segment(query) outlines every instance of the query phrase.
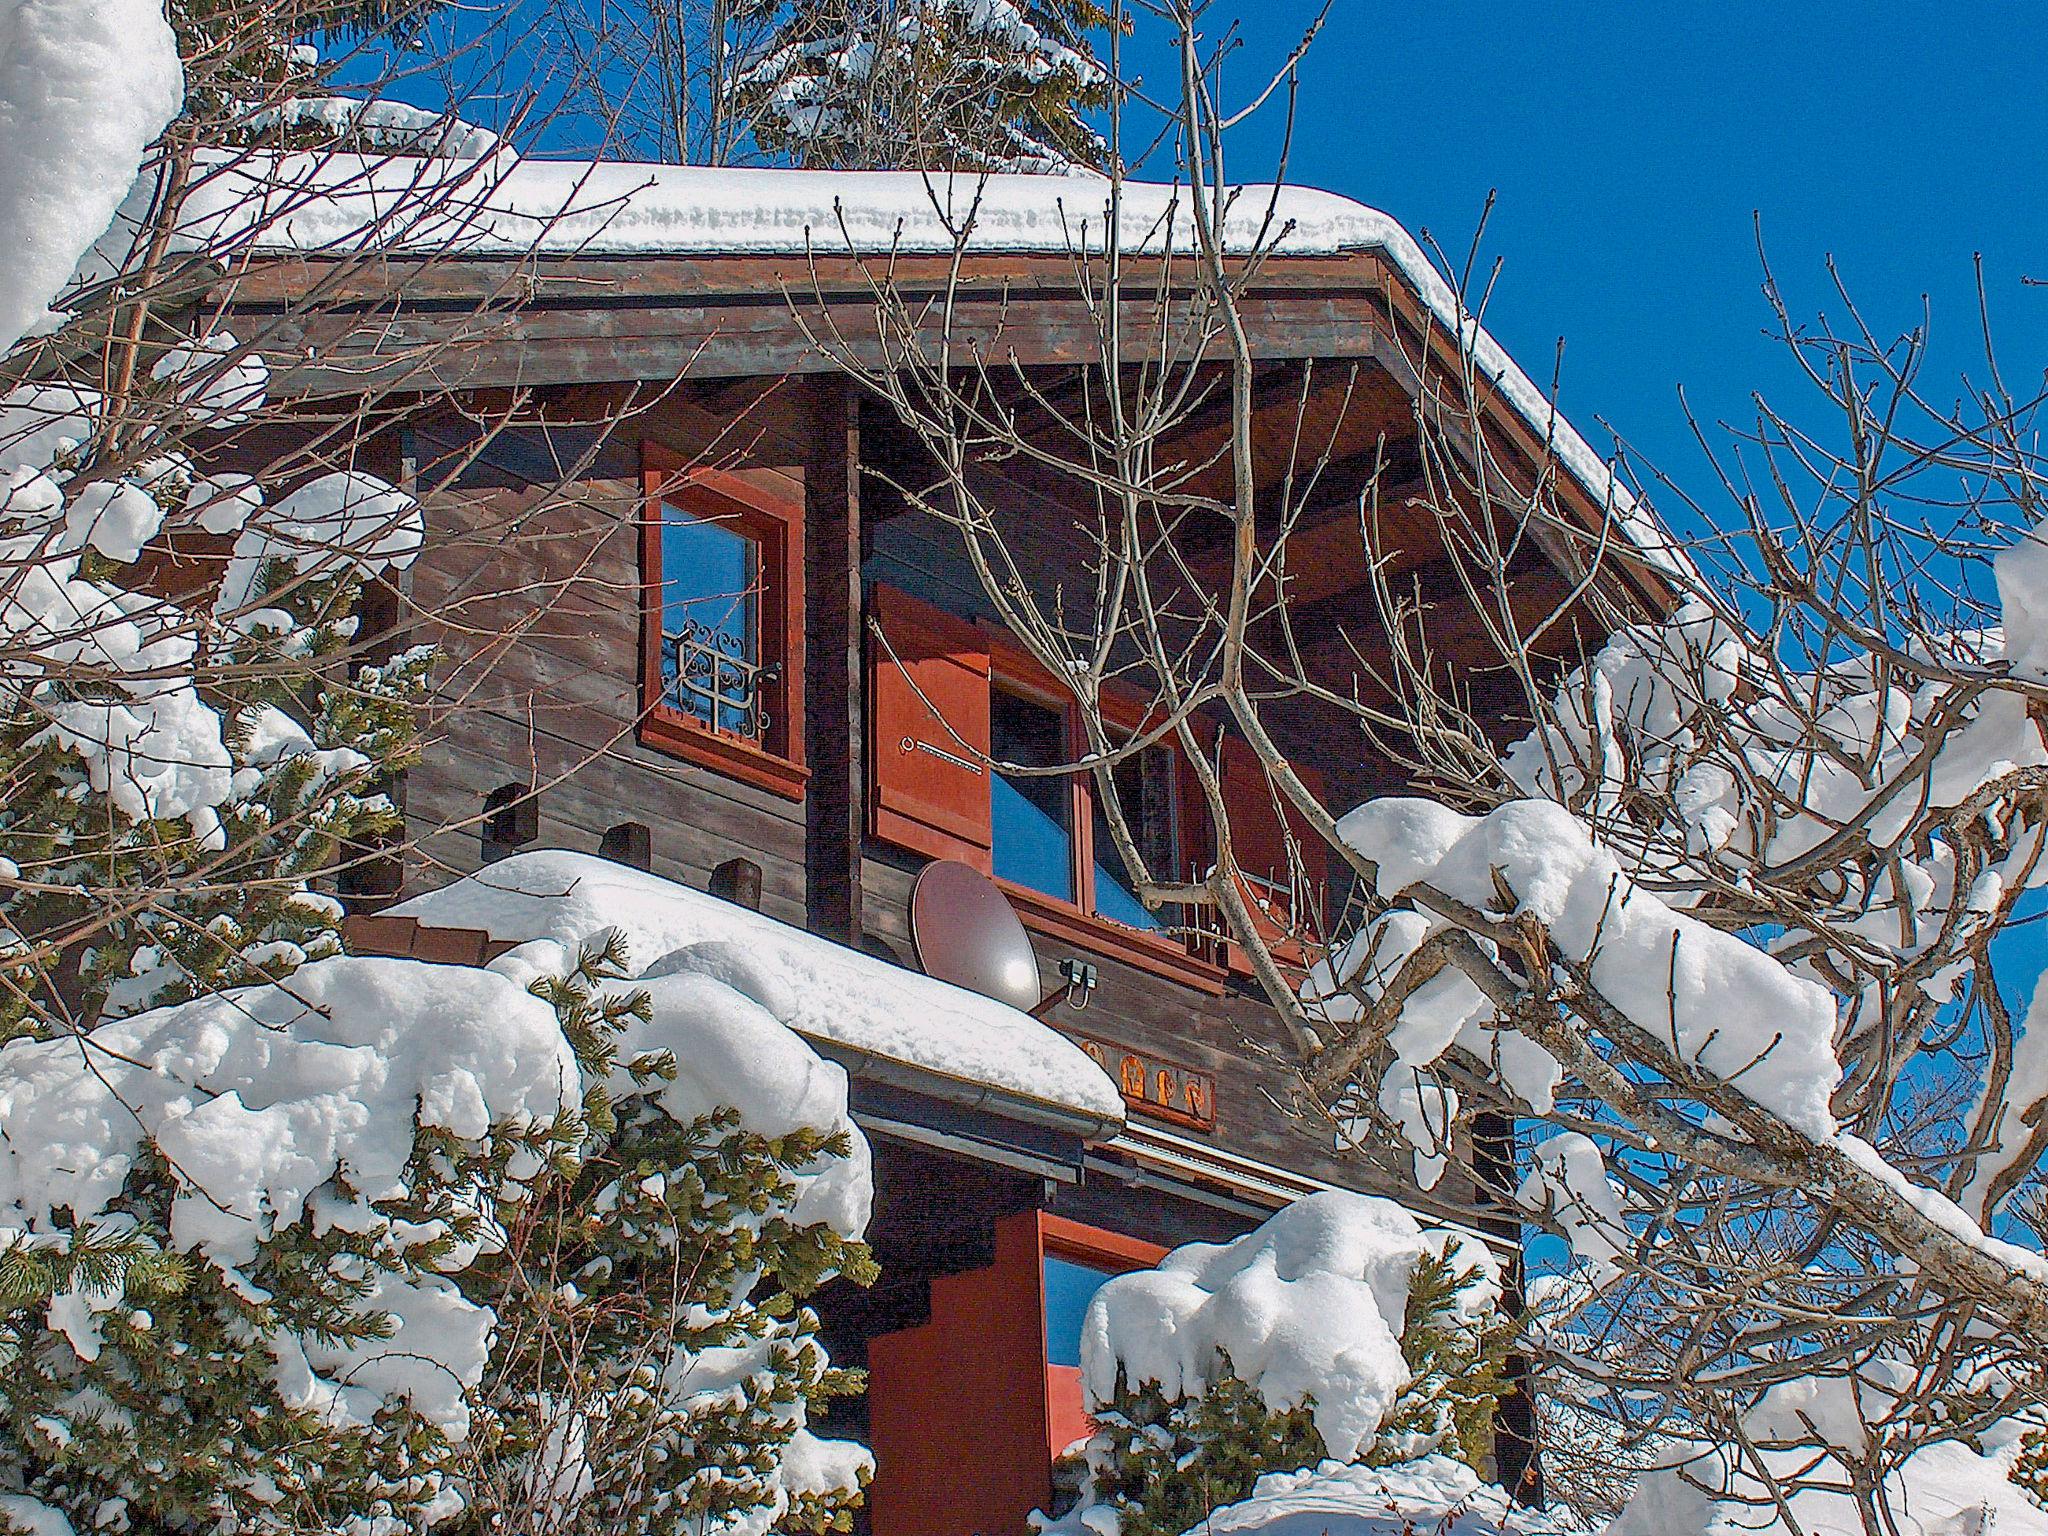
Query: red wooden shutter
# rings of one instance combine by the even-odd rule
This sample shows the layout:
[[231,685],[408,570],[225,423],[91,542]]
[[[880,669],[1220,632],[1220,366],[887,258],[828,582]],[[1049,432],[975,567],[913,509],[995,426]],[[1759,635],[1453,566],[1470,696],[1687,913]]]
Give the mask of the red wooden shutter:
[[879,838],[931,856],[962,859],[987,872],[991,866],[991,808],[987,758],[990,741],[990,654],[974,626],[892,588],[876,587],[870,607],[883,638],[869,637],[870,829]]
[[[1246,894],[1263,937],[1276,946],[1276,956],[1291,963],[1301,963],[1300,930],[1313,930],[1318,925],[1327,870],[1325,845],[1272,785],[1254,749],[1242,737],[1226,736],[1221,748],[1222,789],[1235,861],[1250,883]],[[1294,764],[1294,770],[1311,793],[1321,796],[1321,777],[1312,769]],[[1290,864],[1288,834],[1291,829],[1301,870],[1297,879]],[[1243,958],[1232,945],[1232,965],[1243,967]]]

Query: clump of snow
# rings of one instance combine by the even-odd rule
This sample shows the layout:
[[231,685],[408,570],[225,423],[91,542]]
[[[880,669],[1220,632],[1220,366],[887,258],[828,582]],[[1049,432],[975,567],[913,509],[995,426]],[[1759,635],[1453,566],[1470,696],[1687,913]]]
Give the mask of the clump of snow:
[[2037,525],[1994,557],[1994,574],[2004,626],[2007,657],[2016,672],[2037,679],[2048,679],[2048,529]]
[[478,928],[516,944],[546,938],[571,947],[613,927],[623,934],[651,989],[668,972],[723,977],[776,1021],[809,1038],[1119,1122],[1124,1104],[1115,1085],[1085,1053],[1050,1028],[1009,1006],[847,948],[680,884],[597,857],[561,850],[539,850],[514,856],[390,909],[430,926]]
[[[2021,1119],[2025,1107],[2048,1099],[2048,971],[2037,978],[2016,1039],[1992,1141],[1975,1165],[1961,1197],[1965,1209],[1982,1209],[1995,1181],[2022,1162],[2037,1129]],[[1982,1113],[1992,1082],[1988,1075],[1972,1108],[1971,1121],[1975,1122]]]
[[[450,1234],[447,1222],[393,1219],[388,1208],[412,1195],[419,1132],[442,1131],[483,1152],[499,1137],[520,1136],[495,1200],[516,1203],[538,1165],[525,1139],[582,1110],[591,1087],[552,1007],[528,987],[535,977],[566,975],[576,956],[544,939],[515,949],[484,970],[382,958],[340,957],[303,964],[286,983],[212,994],[100,1026],[87,1037],[15,1042],[0,1049],[0,1251],[19,1243],[62,1249],[80,1232],[133,1225],[131,1176],[154,1153],[173,1186],[161,1241],[210,1265],[229,1288],[253,1303],[270,1299],[250,1281],[269,1243],[303,1220],[315,1235],[336,1230],[375,1237],[381,1261],[336,1260],[362,1288],[348,1303],[361,1318],[383,1318],[386,1334],[349,1340],[280,1323],[255,1335],[283,1401],[340,1427],[364,1425],[400,1398],[455,1441],[469,1432],[470,1394],[484,1378],[500,1319],[452,1279],[503,1238],[489,1208],[478,1231],[447,1251],[421,1257]],[[858,1238],[873,1198],[868,1147],[850,1118],[844,1069],[823,1061],[749,995],[748,957],[712,945],[674,954],[647,983],[649,1017],[629,1020],[618,1042],[620,1064],[665,1056],[676,1075],[637,1077],[621,1064],[607,1083],[617,1102],[643,1096],[679,1123],[729,1108],[747,1133],[776,1139],[803,1128],[847,1137],[849,1151],[795,1171],[790,1219]],[[781,1335],[762,1335],[729,1346],[671,1349],[659,1373],[678,1404],[716,1406],[770,1390]],[[778,1409],[797,1432],[765,1511],[732,1531],[766,1531],[795,1495],[853,1487],[867,1452],[810,1435],[801,1398]],[[50,1301],[46,1320],[84,1362],[102,1353],[102,1318],[130,1307],[119,1289],[80,1284]],[[761,1277],[741,1271],[729,1304],[743,1303]],[[718,1320],[715,1305],[692,1319],[698,1329]]]
[[[82,1040],[18,1041],[0,1049],[0,1237],[57,1242],[117,1213],[116,1202],[148,1144],[162,1153],[175,1184],[169,1236],[177,1247],[203,1256],[233,1282],[270,1235],[310,1214],[318,1227],[376,1219],[369,1206],[404,1195],[416,1126],[438,1127],[480,1143],[498,1126],[542,1126],[581,1104],[579,1068],[551,1008],[502,976],[400,960],[340,957],[304,965],[287,984],[214,994],[103,1025]],[[360,1310],[390,1314],[397,1327],[388,1339],[344,1345],[280,1332],[265,1340],[286,1397],[350,1423],[367,1424],[388,1395],[407,1395],[422,1414],[458,1438],[468,1427],[463,1391],[480,1380],[494,1320],[438,1275],[379,1274]],[[72,1305],[66,1330],[86,1355],[91,1325]]]
[[1328,1190],[1298,1200],[1254,1231],[1227,1244],[1192,1244],[1174,1251],[1155,1269],[1118,1276],[1099,1289],[1084,1320],[1080,1363],[1085,1394],[1096,1408],[1111,1403],[1121,1379],[1128,1388],[1155,1381],[1167,1397],[1198,1397],[1223,1376],[1225,1365],[1278,1413],[1312,1400],[1315,1425],[1331,1457],[1350,1462],[1367,1446],[1411,1376],[1400,1347],[1411,1278],[1422,1255],[1458,1242],[1458,1263],[1492,1265],[1481,1246],[1448,1232],[1427,1233],[1411,1213],[1389,1200]]
[[[1836,1457],[1812,1448],[1817,1425],[1821,1444],[1847,1443],[1860,1450],[1863,1425],[1883,1426],[1886,1396],[1869,1384],[1834,1375],[1785,1384],[1768,1393],[1745,1426],[1760,1442],[1778,1438],[1785,1447],[1755,1451],[1789,1495],[1782,1510],[1768,1487],[1730,1447],[1707,1447],[1691,1460],[1648,1474],[1604,1536],[1786,1536],[1796,1529],[1803,1536],[1860,1533],[1865,1528],[1850,1490],[1847,1470]],[[2008,1479],[2024,1424],[2008,1418],[1978,1435],[1980,1448],[1952,1439],[1922,1446],[1885,1479],[1882,1497],[1900,1536],[2048,1536],[2048,1514]]]
[[366,574],[409,566],[424,540],[424,517],[415,498],[378,478],[360,471],[335,471],[314,479],[268,509],[254,511],[245,520],[220,584],[215,611],[226,616],[251,602],[260,572],[270,562],[283,561],[301,572],[336,572],[349,565]]
[[1849,1160],[1948,1235],[1997,1259],[2016,1271],[2037,1279],[2048,1279],[2048,1256],[1989,1235],[1961,1206],[1937,1189],[1915,1183],[1867,1141],[1849,1134],[1836,1138],[1836,1146]]
[[[707,941],[670,952],[642,970],[631,986],[646,993],[652,1009],[649,1020],[627,1019],[619,1036],[618,1066],[608,1086],[620,1097],[646,1092],[670,1118],[685,1125],[720,1108],[735,1109],[751,1132],[777,1139],[806,1128],[850,1137],[851,1152],[790,1175],[799,1190],[791,1219],[801,1225],[822,1222],[843,1235],[858,1236],[865,1228],[872,1201],[871,1153],[848,1112],[848,1078],[842,1066],[821,1059],[778,1015],[790,1011],[791,983],[757,955],[727,941]],[[487,967],[524,987],[540,977],[565,974],[575,963],[574,946],[545,937],[520,945]],[[644,1089],[634,1083],[624,1064],[651,1052],[666,1052],[675,1063],[674,1077]]]
[[108,703],[72,699],[42,706],[51,723],[31,739],[31,745],[50,743],[82,758],[91,785],[131,820],[187,817],[203,843],[212,844],[218,827],[218,807],[229,799],[234,789],[232,759],[222,738],[221,717],[189,686],[172,686],[144,698]]
[[7,232],[8,251],[0,264],[0,355],[50,319],[48,306],[66,285],[82,256],[103,233],[134,180],[147,147],[183,103],[184,74],[160,0],[0,0],[0,229]]
[[150,369],[152,378],[173,388],[191,429],[222,430],[247,423],[266,401],[270,382],[268,366],[261,358],[242,350],[236,337],[226,330],[213,330],[186,345],[169,348]]
[[1591,1536],[1591,1532],[1562,1512],[1515,1508],[1501,1489],[1484,1482],[1465,1464],[1444,1456],[1431,1456],[1379,1469],[1328,1461],[1316,1469],[1265,1474],[1247,1499],[1215,1510],[1186,1536],[1404,1536]]
[[96,392],[68,385],[43,383],[17,386],[0,397],[0,477],[24,470],[42,472],[62,455],[83,443],[92,431],[94,418],[102,403]]
[[[1458,1092],[1425,1072],[1395,1061],[1383,1076],[1379,1096],[1379,1107],[1399,1129],[1410,1148],[1416,1181],[1424,1191],[1435,1188],[1447,1166],[1459,1104]],[[1360,1145],[1368,1144],[1363,1136],[1353,1134]]]
[[1808,1136],[1826,1140],[1836,1129],[1828,1100],[1841,1075],[1833,1053],[1836,1001],[1824,986],[1794,974],[1766,952],[1683,914],[1635,883],[1576,815],[1549,800],[1515,800],[1481,817],[1465,817],[1433,801],[1392,798],[1370,802],[1343,817],[1337,828],[1349,844],[1378,866],[1378,890],[1391,899],[1419,884],[1504,918],[1526,913],[1537,918],[1566,958],[1585,967],[1594,988],[1646,1036],[1665,1043],[1680,1061],[1705,1069]]
[[1565,1234],[1573,1252],[1595,1280],[1611,1276],[1631,1243],[1623,1214],[1621,1189],[1607,1176],[1605,1161],[1597,1144],[1583,1133],[1565,1130],[1538,1142],[1530,1154],[1531,1169],[1518,1190],[1517,1199],[1532,1212],[1548,1211]]
[[14,1493],[0,1493],[0,1518],[9,1527],[28,1536],[75,1536],[75,1529],[62,1512],[30,1496]]
[[354,148],[460,161],[473,161],[499,154],[502,144],[497,134],[447,113],[432,112],[400,102],[327,95],[290,98],[250,115],[242,127],[258,138],[315,136]]
[[185,506],[187,511],[196,515],[199,526],[206,532],[220,535],[239,532],[263,503],[263,489],[250,475],[219,471],[215,475],[195,477],[188,491]]

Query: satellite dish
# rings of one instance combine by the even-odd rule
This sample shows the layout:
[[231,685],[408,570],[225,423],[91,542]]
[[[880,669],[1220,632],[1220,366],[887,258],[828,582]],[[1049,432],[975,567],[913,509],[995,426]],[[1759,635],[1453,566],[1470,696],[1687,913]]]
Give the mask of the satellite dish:
[[910,930],[919,965],[928,974],[1029,1012],[1041,1003],[1037,958],[1021,921],[1001,891],[989,877],[961,860],[942,859],[927,864],[917,877],[910,900]]

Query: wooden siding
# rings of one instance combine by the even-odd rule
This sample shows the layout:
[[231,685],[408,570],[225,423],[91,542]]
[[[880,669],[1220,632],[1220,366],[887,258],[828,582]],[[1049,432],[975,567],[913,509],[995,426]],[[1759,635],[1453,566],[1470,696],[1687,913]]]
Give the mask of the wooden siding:
[[456,417],[422,422],[414,431],[431,528],[427,551],[409,575],[409,602],[437,620],[419,631],[445,653],[422,763],[407,775],[406,810],[415,828],[454,828],[426,838],[412,887],[476,868],[482,854],[476,819],[486,794],[504,784],[522,784],[540,796],[540,844],[594,851],[607,828],[630,820],[650,827],[653,872],[701,887],[714,867],[735,856],[751,857],[763,869],[763,911],[801,925],[806,909],[803,806],[640,744],[639,440],[755,477],[765,489],[802,499],[804,401],[779,400],[742,434],[680,399],[660,403],[613,434],[584,474],[562,485],[559,464],[574,461],[573,432],[522,425],[478,445],[476,428]]
[[[453,411],[415,424],[412,455],[431,514],[429,549],[409,577],[404,601],[436,622],[414,626],[446,653],[424,762],[407,777],[407,809],[415,828],[453,827],[429,836],[408,877],[413,889],[477,867],[484,796],[508,783],[539,793],[539,845],[595,851],[607,828],[630,820],[650,827],[652,871],[701,889],[716,866],[738,855],[761,865],[767,914],[912,961],[906,909],[919,857],[861,835],[848,814],[862,803],[848,750],[861,742],[859,695],[810,687],[812,741],[832,743],[831,757],[814,751],[809,795],[794,802],[644,746],[636,737],[640,703],[639,443],[647,441],[835,512],[809,534],[813,627],[805,651],[812,671],[846,666],[873,585],[884,582],[958,615],[988,619],[992,611],[952,529],[911,509],[877,474],[848,475],[850,455],[896,475],[918,452],[881,409],[863,408],[852,422],[839,379],[678,384],[604,439],[589,427],[543,426],[531,416],[495,434]],[[1058,962],[1076,954],[1096,961],[1101,982],[1084,1013],[1062,1004],[1048,1016],[1052,1025],[1212,1073],[1218,1082],[1216,1131],[1178,1135],[1330,1182],[1405,1194],[1405,1170],[1335,1156],[1325,1129],[1292,1117],[1286,1042],[1269,1007],[1243,989],[1183,986],[1074,941],[1035,938],[1045,990],[1055,989]],[[1041,594],[1086,567],[1093,547],[1075,512],[1026,486],[1004,488],[1017,510],[1015,552]],[[1275,733],[1322,772],[1339,804],[1397,784],[1354,734],[1275,711]],[[584,390],[547,393],[551,413],[586,420],[624,402],[621,392]],[[860,585],[834,606],[815,599],[857,547]],[[1324,597],[1333,619],[1366,622],[1341,591]]]

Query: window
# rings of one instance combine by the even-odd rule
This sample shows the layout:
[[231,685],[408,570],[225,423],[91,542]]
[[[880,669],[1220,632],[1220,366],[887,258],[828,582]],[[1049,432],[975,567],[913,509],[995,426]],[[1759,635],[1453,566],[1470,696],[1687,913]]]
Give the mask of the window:
[[[1192,921],[1185,909],[1146,910],[1110,831],[1107,804],[1090,772],[1045,776],[992,769],[991,765],[1053,766],[1074,761],[1084,738],[1077,706],[1004,636],[887,587],[876,587],[868,609],[879,637],[869,654],[869,831],[878,838],[930,856],[964,860],[999,879],[1028,927],[1072,945],[1218,992],[1226,969],[1249,970],[1244,952],[1214,932],[1188,936]],[[1320,846],[1277,801],[1254,754],[1234,736],[1221,744],[1224,790],[1236,849],[1255,913],[1271,919],[1276,936],[1318,904]],[[1188,785],[1190,771],[1175,744],[1161,742],[1126,755],[1111,770],[1117,798],[1138,853],[1156,879],[1198,878],[1210,865],[1211,832]],[[1141,702],[1105,700],[1115,727],[1138,731],[1146,712]],[[1314,790],[1314,773],[1298,768]]]
[[[1149,911],[1136,893],[1137,878],[1127,867],[1112,836],[1106,799],[1090,771],[1045,777],[995,767],[990,782],[991,871],[999,880],[1128,929],[1161,934],[1178,919]],[[1118,801],[1148,870],[1155,878],[1175,879],[1187,872],[1178,837],[1176,753],[1157,744],[1123,759],[1111,770]],[[1049,768],[1074,761],[1083,751],[1078,707],[1069,700],[1059,706],[999,683],[991,689],[989,756],[998,766]],[[1013,674],[1019,664],[1006,656]]]
[[1081,1363],[1080,1346],[1086,1312],[1097,1291],[1121,1269],[1097,1262],[1086,1262],[1047,1251],[1042,1260],[1046,1338],[1046,1357],[1048,1366],[1078,1369]]
[[[1178,879],[1190,873],[1181,838],[1175,753],[1163,745],[1144,748],[1111,769],[1117,800],[1139,854],[1155,878]],[[1091,795],[1094,906],[1099,915],[1134,928],[1153,931],[1169,925],[1173,918],[1152,913],[1140,902],[1111,830],[1107,806],[1100,795]]]
[[[990,781],[993,872],[998,877],[1063,902],[1075,901],[1073,794],[1067,777],[1004,773],[999,766]],[[990,756],[996,763],[1028,767],[1053,767],[1069,759],[1063,712],[998,688],[991,699]]]
[[643,629],[641,741],[792,799],[803,794],[801,699],[802,589],[802,507],[764,488],[773,478],[691,467],[650,444],[643,451],[644,495],[642,547]]
[[[1124,928],[1162,936],[1182,923],[1177,910],[1149,911],[1137,894],[1137,878],[1124,859],[1111,830],[1108,800],[1092,771],[1053,777],[1005,773],[998,767],[991,778],[992,872],[1000,879]],[[1182,847],[1177,751],[1156,743],[1122,759],[1110,770],[1117,800],[1145,869],[1156,879],[1174,880],[1185,876],[1193,863]],[[999,765],[1052,766],[1074,761],[1082,752],[1082,728],[1076,704],[1058,707],[996,685],[991,695],[990,755]]]
[[776,680],[776,666],[762,658],[760,624],[761,541],[734,524],[664,506],[661,533],[661,704],[759,745],[772,721],[767,695]]
[[1100,1287],[1117,1275],[1158,1264],[1166,1250],[1145,1241],[1087,1226],[1041,1211],[1034,1216],[1038,1227],[1040,1300],[1044,1325],[1048,1450],[1054,1458],[1094,1430],[1086,1410],[1080,1372],[1080,1346],[1087,1311]]

